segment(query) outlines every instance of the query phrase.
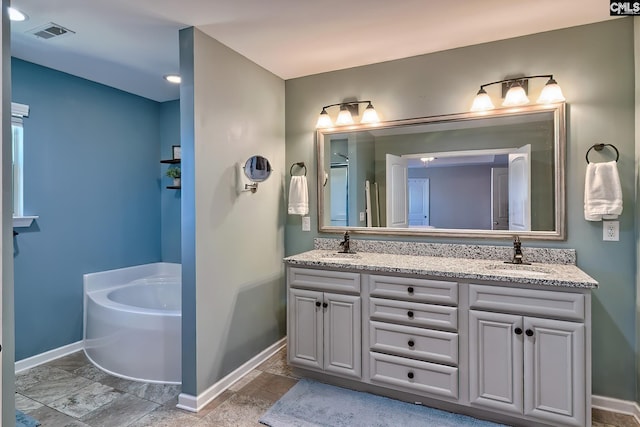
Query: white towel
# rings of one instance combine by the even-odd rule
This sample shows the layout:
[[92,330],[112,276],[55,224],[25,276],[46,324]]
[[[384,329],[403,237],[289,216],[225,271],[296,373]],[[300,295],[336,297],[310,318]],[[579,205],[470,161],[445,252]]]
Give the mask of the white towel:
[[589,163],[586,168],[584,204],[585,219],[589,221],[600,221],[603,219],[614,219],[621,214],[623,209],[621,185],[616,161],[609,161],[611,162]]
[[291,179],[289,192],[288,213],[294,215],[307,215],[309,212],[308,192],[306,176],[292,176]]

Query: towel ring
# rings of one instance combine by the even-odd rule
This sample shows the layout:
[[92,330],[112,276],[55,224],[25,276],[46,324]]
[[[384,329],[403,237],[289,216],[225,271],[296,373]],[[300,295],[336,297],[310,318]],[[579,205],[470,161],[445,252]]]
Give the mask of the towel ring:
[[300,168],[304,168],[304,176],[308,175],[307,174],[307,170],[306,166],[304,162],[296,162],[292,164],[290,170],[290,175],[293,176],[293,170],[294,166],[298,166]]
[[588,156],[590,151],[594,149],[597,151],[601,151],[603,150],[605,146],[609,146],[613,148],[614,149],[616,153],[616,157],[615,161],[617,162],[619,159],[619,152],[617,148],[613,145],[611,144],[607,144],[602,143],[598,144],[595,144],[589,148],[586,154],[586,160],[587,164],[590,164]]

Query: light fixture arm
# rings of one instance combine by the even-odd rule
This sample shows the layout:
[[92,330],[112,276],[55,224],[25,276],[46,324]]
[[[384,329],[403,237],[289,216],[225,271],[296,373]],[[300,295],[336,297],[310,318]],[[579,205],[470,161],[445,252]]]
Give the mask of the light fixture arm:
[[324,106],[321,108],[324,110],[331,107],[338,106],[342,107],[343,106],[355,105],[365,103],[371,104],[371,101],[367,100],[363,101],[348,101],[337,103],[332,104]]
[[548,78],[553,80],[553,75],[536,75],[532,76],[529,76],[517,77],[506,79],[484,84],[480,86],[481,91],[482,90],[486,87],[491,85],[517,81],[533,79],[534,78]]

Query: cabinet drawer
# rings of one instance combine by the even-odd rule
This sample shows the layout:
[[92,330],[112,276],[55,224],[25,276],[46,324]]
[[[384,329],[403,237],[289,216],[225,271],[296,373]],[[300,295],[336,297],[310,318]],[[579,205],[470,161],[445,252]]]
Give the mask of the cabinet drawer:
[[458,309],[455,307],[435,305],[395,300],[375,298],[370,298],[370,318],[376,320],[387,321],[406,324],[410,326],[429,327],[456,331],[458,324]]
[[453,333],[372,321],[370,325],[370,346],[371,350],[394,354],[434,362],[439,362],[457,365],[458,361],[458,335]]
[[584,295],[577,293],[548,291],[506,287],[470,284],[469,291],[470,308],[475,309],[493,310],[502,312],[545,317],[555,317],[574,320],[583,320],[585,316],[585,300]]
[[360,293],[360,273],[326,270],[320,270],[290,267],[288,273],[288,278],[290,287],[312,289],[324,291],[332,291],[356,293]]
[[369,285],[370,295],[376,297],[383,297],[400,299],[413,301],[428,302],[441,304],[456,305],[458,301],[458,288],[456,282],[442,281],[412,278],[374,275],[369,275]]
[[394,356],[370,352],[370,374],[371,382],[408,390],[421,394],[426,394],[458,398],[458,368],[413,360]]

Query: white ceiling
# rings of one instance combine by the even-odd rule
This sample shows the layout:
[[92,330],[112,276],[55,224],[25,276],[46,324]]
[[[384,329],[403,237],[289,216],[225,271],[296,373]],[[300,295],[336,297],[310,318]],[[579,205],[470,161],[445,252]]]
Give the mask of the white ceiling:
[[[69,0],[12,0],[12,5],[29,15],[28,21],[12,23],[12,56],[114,87],[157,101],[178,99],[180,90],[161,79],[163,75],[179,71],[178,29],[194,26],[282,78],[287,79],[368,64],[610,19],[608,2],[600,0],[350,0]],[[40,39],[27,32],[50,22],[72,29],[76,34],[46,40]]]

